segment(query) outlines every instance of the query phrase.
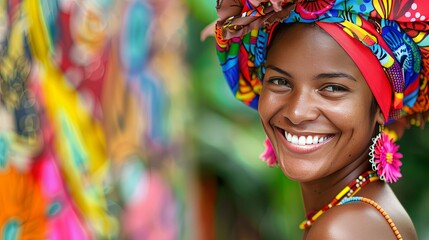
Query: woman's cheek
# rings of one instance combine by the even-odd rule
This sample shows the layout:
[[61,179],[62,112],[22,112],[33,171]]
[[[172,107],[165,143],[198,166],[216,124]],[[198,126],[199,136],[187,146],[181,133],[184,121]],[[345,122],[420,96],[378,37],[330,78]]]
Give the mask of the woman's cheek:
[[263,122],[268,122],[270,117],[272,117],[273,111],[277,104],[275,98],[271,92],[266,89],[263,88],[263,89],[260,96],[258,109],[260,117],[261,118]]

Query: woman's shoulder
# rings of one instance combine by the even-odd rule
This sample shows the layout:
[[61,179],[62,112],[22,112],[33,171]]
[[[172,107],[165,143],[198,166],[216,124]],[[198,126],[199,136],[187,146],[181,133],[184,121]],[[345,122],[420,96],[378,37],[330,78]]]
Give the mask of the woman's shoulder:
[[[398,228],[398,232],[401,234],[404,239],[416,239],[414,228],[411,221],[404,220],[400,217],[398,218],[397,213],[394,213],[395,217],[390,220],[390,223],[387,217],[389,213],[385,211],[383,215],[382,207],[375,202],[373,202],[374,204],[369,203],[370,199],[365,199],[367,202],[358,200],[335,207],[324,213],[312,226],[307,235],[307,240],[311,240],[316,239],[320,240],[327,239],[331,240],[336,239],[369,239],[367,240],[376,239],[398,239],[395,233],[396,226]],[[395,225],[395,220],[398,220],[398,226]]]

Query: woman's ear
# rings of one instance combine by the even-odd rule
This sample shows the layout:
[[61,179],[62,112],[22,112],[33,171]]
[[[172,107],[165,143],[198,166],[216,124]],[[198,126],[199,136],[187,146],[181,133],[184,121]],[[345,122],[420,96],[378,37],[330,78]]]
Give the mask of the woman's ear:
[[386,123],[386,118],[385,120],[384,115],[380,108],[377,105],[376,116],[375,114],[376,120],[375,118],[376,122],[380,125],[384,125],[385,121]]

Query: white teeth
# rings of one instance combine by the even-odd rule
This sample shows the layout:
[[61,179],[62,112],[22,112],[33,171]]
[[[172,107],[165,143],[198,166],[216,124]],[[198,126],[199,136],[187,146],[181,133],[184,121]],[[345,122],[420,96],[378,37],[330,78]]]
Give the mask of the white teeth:
[[306,140],[305,136],[300,136],[299,139],[298,144],[301,145],[305,145],[306,144]]
[[288,135],[286,137],[287,141],[291,142],[292,140],[292,135],[289,133],[285,135]]
[[316,135],[313,139],[313,144],[317,144],[319,140],[319,137],[317,136]]
[[295,135],[292,136],[292,141],[290,141],[294,144],[298,144],[298,137]]
[[290,134],[285,131],[285,137],[287,141],[293,143],[291,144],[300,145],[308,145],[321,143],[327,140],[328,138],[327,136],[323,137],[315,136],[299,136]]
[[312,136],[308,136],[306,140],[306,144],[312,144],[313,142],[313,137]]

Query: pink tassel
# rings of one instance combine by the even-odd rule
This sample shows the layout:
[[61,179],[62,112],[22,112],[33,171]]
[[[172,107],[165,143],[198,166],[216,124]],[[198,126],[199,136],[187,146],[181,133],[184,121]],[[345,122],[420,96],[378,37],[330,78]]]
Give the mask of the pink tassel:
[[275,154],[274,150],[270,141],[268,137],[267,137],[264,143],[265,147],[265,150],[259,157],[266,162],[268,166],[272,167],[276,165],[277,165],[277,158]]

